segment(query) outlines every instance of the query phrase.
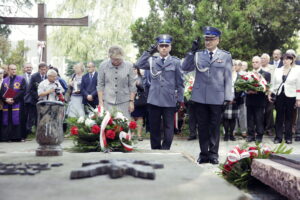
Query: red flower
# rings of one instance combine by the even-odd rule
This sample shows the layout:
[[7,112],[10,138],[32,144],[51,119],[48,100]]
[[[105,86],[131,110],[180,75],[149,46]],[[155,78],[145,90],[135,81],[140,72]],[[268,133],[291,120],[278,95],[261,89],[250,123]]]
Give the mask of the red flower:
[[248,79],[248,77],[243,77],[243,79],[247,81]]
[[91,128],[91,132],[95,134],[99,134],[100,132],[100,127],[99,126],[95,124],[95,126],[94,124]]
[[232,170],[232,166],[233,165],[228,164],[224,165],[223,173],[227,173],[231,171]]
[[192,91],[193,87],[194,86],[191,86],[187,89],[190,91]]
[[252,84],[254,85],[252,86],[259,87],[259,84],[255,83],[256,84]]
[[107,130],[105,134],[105,136],[109,139],[115,139],[116,134],[115,131],[111,130]]
[[109,121],[108,120],[108,125],[112,125],[113,123],[113,119],[111,117]]
[[121,126],[116,125],[115,127],[114,125],[114,129],[116,132],[120,132],[123,131],[123,127]]
[[250,158],[253,158],[257,156],[258,154],[258,152],[257,147],[249,147],[248,151],[250,155]]
[[129,128],[132,129],[136,129],[137,125],[135,121],[131,121],[129,124]]
[[71,135],[78,135],[78,127],[74,126],[72,126],[70,130]]

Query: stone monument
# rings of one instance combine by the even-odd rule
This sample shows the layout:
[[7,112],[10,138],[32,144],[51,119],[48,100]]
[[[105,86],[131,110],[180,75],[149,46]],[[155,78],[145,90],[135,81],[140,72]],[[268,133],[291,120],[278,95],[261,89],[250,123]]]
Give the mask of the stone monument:
[[254,159],[251,166],[252,169],[250,174],[265,184],[271,187],[281,194],[292,200],[300,200],[300,172],[299,168],[300,160],[300,155],[295,154],[291,155],[271,155],[269,159]]
[[36,132],[36,140],[40,145],[36,151],[36,156],[62,156],[62,149],[60,145],[63,141],[64,137],[63,132],[64,108],[64,103],[57,101],[41,101],[37,103],[37,108],[38,120]]

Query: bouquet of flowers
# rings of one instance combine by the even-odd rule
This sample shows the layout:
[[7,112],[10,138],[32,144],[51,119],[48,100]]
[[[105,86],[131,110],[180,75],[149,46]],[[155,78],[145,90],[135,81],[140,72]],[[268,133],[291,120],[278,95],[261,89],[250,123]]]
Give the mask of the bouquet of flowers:
[[268,159],[271,154],[289,154],[292,152],[292,148],[289,149],[282,143],[276,148],[272,150],[268,145],[262,144],[261,143],[254,146],[243,145],[243,147],[236,146],[227,154],[227,158],[224,164],[220,164],[220,168],[221,170],[220,175],[227,180],[227,181],[240,188],[245,188],[251,183],[255,180],[251,175],[251,165],[254,158],[264,159]]
[[252,72],[249,72],[245,74],[238,77],[238,78],[236,81],[234,86],[237,92],[246,91],[253,90],[251,91],[260,92],[266,92],[269,86],[264,78],[264,77],[259,74],[256,74]]
[[189,100],[190,100],[192,92],[194,81],[194,77],[192,76],[187,77],[185,80],[185,84],[184,95],[188,101]]
[[134,150],[132,144],[133,144],[131,132],[136,130],[137,125],[135,121],[128,122],[127,118],[123,114],[118,112],[111,114],[103,109],[103,107],[98,107],[90,113],[88,117],[72,118],[68,119],[68,123],[71,127],[70,130],[70,134],[75,144],[74,150],[82,152],[103,151],[121,151],[125,152]]

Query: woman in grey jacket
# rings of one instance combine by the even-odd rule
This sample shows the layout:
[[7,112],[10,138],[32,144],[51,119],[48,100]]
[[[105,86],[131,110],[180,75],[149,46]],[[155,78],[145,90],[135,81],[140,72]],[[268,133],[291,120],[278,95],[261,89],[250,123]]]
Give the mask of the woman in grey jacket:
[[103,61],[100,65],[98,76],[98,81],[97,88],[99,101],[99,105],[102,106],[111,113],[119,111],[123,113],[126,118],[130,119],[130,114],[134,109],[134,99],[136,91],[135,80],[135,74],[133,70],[133,64],[129,62],[124,60],[124,53],[121,47],[117,46],[112,46],[109,50],[109,59]]

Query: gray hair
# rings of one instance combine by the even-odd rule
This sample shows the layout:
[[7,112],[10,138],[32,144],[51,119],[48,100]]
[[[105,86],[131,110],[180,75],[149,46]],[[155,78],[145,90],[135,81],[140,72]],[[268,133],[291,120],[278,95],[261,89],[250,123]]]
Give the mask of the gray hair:
[[79,67],[83,73],[85,69],[85,68],[83,63],[81,62],[79,63],[78,63],[73,66],[73,70],[77,67]]
[[25,63],[23,66],[23,68],[28,65],[30,65],[32,68],[32,64],[30,63]]
[[269,60],[270,60],[270,58],[269,54],[265,53],[264,53],[260,56],[262,57],[260,58],[265,57]]
[[123,49],[119,46],[111,46],[109,49],[108,54],[110,58],[114,58],[119,59],[117,58],[122,59],[124,57],[124,53]]
[[48,69],[47,76],[51,75],[49,76],[57,76],[58,75],[56,71],[52,69],[50,69],[49,71]]
[[255,56],[251,59],[254,60],[254,59],[257,60],[255,59],[259,60],[260,63],[261,61],[261,57],[257,56]]

